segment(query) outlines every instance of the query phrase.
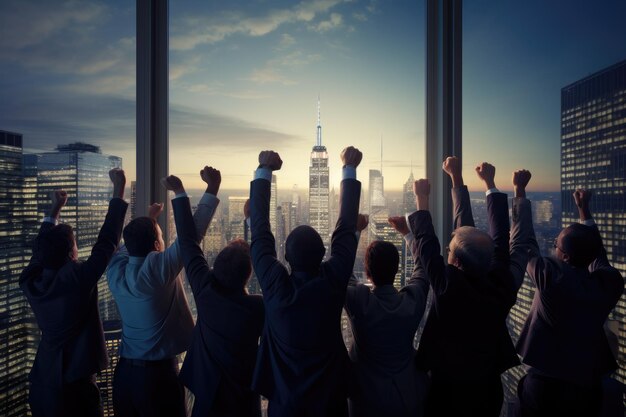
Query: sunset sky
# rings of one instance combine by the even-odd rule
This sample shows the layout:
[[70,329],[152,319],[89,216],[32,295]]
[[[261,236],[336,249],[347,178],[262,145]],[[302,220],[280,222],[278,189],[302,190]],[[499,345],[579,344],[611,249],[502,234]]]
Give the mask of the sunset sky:
[[[223,171],[223,188],[246,188],[260,149],[275,149],[283,155],[284,166],[278,177],[279,188],[307,187],[309,153],[315,142],[318,94],[321,98],[322,136],[331,158],[331,182],[338,184],[340,177],[339,151],[352,143],[366,154],[359,177],[366,181],[368,168],[380,168],[380,140],[384,140],[383,167],[386,188],[400,188],[413,166],[415,177],[424,174],[425,90],[425,1],[314,0],[310,1],[170,1],[170,172],[181,176],[191,188],[201,185],[197,172],[207,163]],[[503,189],[512,169],[526,167],[534,173],[533,185],[539,190],[559,190],[560,88],[626,57],[626,2],[618,0],[584,1],[563,0],[514,2],[469,0],[464,2],[463,77],[464,166],[467,182],[475,189],[474,163],[486,160],[496,164]],[[23,133],[27,151],[49,151],[58,144],[79,141],[100,145],[104,153],[121,156],[130,178],[135,178],[135,3],[126,1],[43,1],[3,0],[0,7],[0,128]]]

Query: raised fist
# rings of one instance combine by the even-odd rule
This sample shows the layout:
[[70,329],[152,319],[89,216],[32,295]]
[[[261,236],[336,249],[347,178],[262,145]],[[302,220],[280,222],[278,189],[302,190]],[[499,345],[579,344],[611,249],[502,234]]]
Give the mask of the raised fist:
[[589,203],[593,194],[594,193],[590,190],[580,189],[579,187],[573,194],[576,206],[579,208],[587,208],[589,207]]
[[152,203],[148,208],[148,216],[153,219],[157,219],[158,217],[162,212],[164,207],[163,203]]
[[527,170],[521,169],[523,170],[518,170],[513,172],[512,182],[514,187],[519,188],[525,189],[530,180],[532,176],[531,172]]
[[68,196],[66,191],[62,190],[56,190],[52,192],[51,191],[50,196],[53,207],[57,207],[60,208],[64,206],[67,202]]
[[177,177],[173,175],[171,175],[161,180],[162,185],[168,190],[175,192],[177,194],[184,192],[184,188],[181,180]]
[[460,177],[462,173],[462,168],[460,159],[454,156],[446,158],[443,162],[442,167],[443,171],[447,173],[451,177]]
[[413,187],[413,191],[416,196],[428,196],[430,193],[430,184],[428,180],[429,179],[419,179],[414,182]]
[[341,155],[341,160],[344,166],[352,166],[356,168],[360,163],[362,159],[362,152],[352,146],[349,146],[342,150]]
[[367,226],[369,222],[369,218],[368,215],[361,214],[359,213],[358,215],[356,228],[358,232],[360,232],[364,230]]
[[214,195],[217,195],[221,182],[221,175],[220,171],[212,167],[206,166],[200,171],[200,175],[202,179],[207,185],[207,192]]
[[389,224],[399,233],[404,236],[405,235],[410,233],[410,230],[407,224],[406,219],[404,216],[392,216],[394,217],[389,217],[388,220]]
[[495,183],[494,181],[495,177],[495,172],[496,170],[494,166],[486,162],[483,162],[475,168],[477,174],[480,179],[485,182],[488,188],[495,188]]
[[115,186],[119,186],[124,187],[126,183],[126,179],[125,174],[123,169],[119,168],[114,168],[109,171],[109,176],[114,185]]
[[244,205],[243,212],[244,212],[244,216],[245,218],[249,218],[250,216],[250,199],[247,199]]
[[281,159],[278,153],[270,150],[268,151],[264,151],[260,152],[258,160],[259,160],[259,166],[268,168],[273,171],[276,171],[281,169],[283,161]]

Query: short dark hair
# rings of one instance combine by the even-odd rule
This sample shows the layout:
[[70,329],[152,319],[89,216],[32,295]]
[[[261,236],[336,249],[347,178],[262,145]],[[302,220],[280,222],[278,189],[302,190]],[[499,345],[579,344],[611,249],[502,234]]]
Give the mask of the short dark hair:
[[308,225],[302,225],[293,229],[286,239],[285,246],[285,258],[293,271],[316,272],[319,268],[325,253],[325,248],[322,239],[317,231]]
[[247,285],[251,275],[252,269],[249,244],[245,241],[241,239],[237,239],[230,242],[226,247],[221,250],[214,261],[213,270],[216,278],[221,285],[227,289],[236,290],[243,288]]
[[561,232],[560,249],[569,256],[569,263],[574,266],[585,268],[597,258],[601,249],[602,243],[599,233],[591,227],[576,223],[567,227]]
[[35,243],[38,250],[38,255],[41,263],[44,268],[53,269],[60,269],[64,264],[70,260],[70,252],[74,245],[75,239],[72,226],[65,224],[60,224],[54,226],[49,230],[38,237]]
[[394,244],[384,241],[374,241],[367,247],[365,255],[365,270],[366,274],[376,286],[387,285],[394,283],[395,276],[398,270],[399,260],[399,255],[398,250]]
[[123,230],[124,243],[130,256],[143,257],[147,256],[149,253],[155,250],[154,242],[158,239],[157,223],[155,219],[146,216],[133,219]]

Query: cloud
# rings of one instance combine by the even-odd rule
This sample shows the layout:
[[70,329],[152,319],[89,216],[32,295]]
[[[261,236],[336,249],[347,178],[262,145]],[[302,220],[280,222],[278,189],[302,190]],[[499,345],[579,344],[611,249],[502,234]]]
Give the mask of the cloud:
[[255,37],[264,36],[276,30],[283,25],[290,23],[303,22],[308,23],[313,21],[318,16],[327,12],[345,0],[315,0],[313,1],[304,1],[290,8],[271,10],[260,16],[247,16],[238,11],[227,11],[214,16],[199,16],[187,17],[173,23],[170,47],[174,50],[189,50],[203,44],[213,44],[219,42],[232,35],[239,34]]
[[312,26],[311,29],[321,33],[326,32],[330,30],[335,29],[341,26],[343,22],[343,18],[340,14],[336,13],[331,13],[329,19],[320,22],[316,25]]
[[278,56],[267,61],[262,68],[258,68],[253,70],[247,80],[259,84],[277,83],[284,85],[296,85],[298,82],[286,75],[285,72],[292,72],[301,67],[319,61],[323,57],[318,54],[306,54],[301,51],[292,51]]

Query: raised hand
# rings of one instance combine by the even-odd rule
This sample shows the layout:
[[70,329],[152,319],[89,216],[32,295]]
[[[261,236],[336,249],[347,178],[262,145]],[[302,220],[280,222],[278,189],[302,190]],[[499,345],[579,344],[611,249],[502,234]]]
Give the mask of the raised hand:
[[403,216],[392,216],[394,217],[389,217],[388,220],[389,224],[399,233],[403,236],[404,236],[410,233],[410,230],[406,221],[406,218]]
[[360,232],[364,230],[367,226],[369,222],[369,216],[367,215],[361,214],[359,213],[358,215],[356,228],[358,232]]
[[200,175],[202,179],[207,185],[206,192],[217,196],[220,186],[221,182],[221,175],[220,171],[212,167],[206,166],[200,171]]
[[67,202],[68,196],[66,191],[62,190],[56,190],[50,193],[50,198],[52,203],[51,208],[49,215],[54,218],[58,218],[61,210]]
[[443,162],[442,167],[443,171],[447,173],[451,177],[453,187],[463,186],[462,169],[461,160],[455,156],[451,156],[446,158]]
[[416,197],[416,206],[417,210],[429,210],[429,204],[430,184],[428,179],[420,179],[415,181],[413,185],[413,191]]
[[362,152],[353,146],[349,146],[342,150],[340,157],[342,162],[344,166],[351,166],[355,168],[359,165],[362,159]]
[[266,151],[261,151],[258,158],[259,162],[259,167],[267,168],[273,171],[276,171],[281,169],[283,161],[281,159],[278,153],[270,150]]
[[523,170],[518,170],[513,172],[512,181],[514,188],[515,197],[525,197],[526,195],[525,190],[530,180],[532,175],[530,171],[522,169]]
[[123,169],[119,168],[114,168],[109,171],[109,176],[113,184],[113,197],[123,198],[125,185],[126,185],[126,179],[125,174]]
[[152,203],[148,208],[148,216],[151,218],[156,220],[162,212],[164,207],[163,203]]
[[177,177],[173,175],[171,175],[161,180],[162,185],[168,190],[172,191],[176,194],[179,194],[185,192],[185,190],[181,180]]
[[246,219],[250,217],[250,199],[247,199],[245,203],[243,208],[244,216]]
[[495,188],[495,172],[496,170],[494,166],[486,162],[483,162],[475,168],[477,174],[480,179],[484,182],[487,189]]
[[580,219],[584,221],[592,218],[589,205],[593,192],[590,190],[581,189],[579,188],[573,193],[573,197],[575,201],[576,206],[578,207]]

